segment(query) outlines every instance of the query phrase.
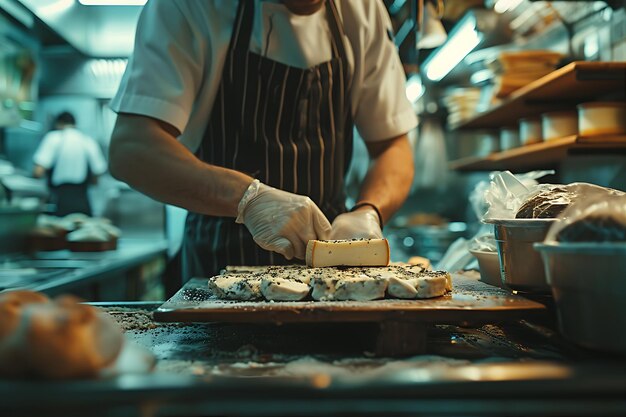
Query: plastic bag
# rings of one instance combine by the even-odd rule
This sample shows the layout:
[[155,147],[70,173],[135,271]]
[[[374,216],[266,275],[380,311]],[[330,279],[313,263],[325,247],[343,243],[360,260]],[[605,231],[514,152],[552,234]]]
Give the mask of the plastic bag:
[[515,176],[509,171],[502,172],[493,172],[490,176],[491,180],[489,186],[485,189],[483,197],[487,209],[481,219],[510,219],[514,218],[520,206],[527,200],[528,196],[536,192],[540,186],[536,180],[544,176],[555,173],[552,171],[533,171]]
[[547,184],[538,186],[534,192],[527,196],[526,200],[519,208],[515,217],[523,219],[542,218],[557,218],[571,205],[576,202],[597,196],[608,196],[622,193],[619,191],[587,183],[573,183],[568,185],[561,185]]
[[[538,186],[537,179],[555,172],[553,171],[534,171],[514,176],[509,170],[504,172],[491,172],[489,181],[482,181],[478,183],[470,194],[469,199],[476,216],[481,220],[492,218],[513,218],[519,205],[522,204],[524,198]],[[493,226],[482,224],[479,230],[469,242],[469,249],[474,250],[495,252],[497,248],[493,232]]]
[[626,242],[626,195],[618,191],[608,189],[604,192],[593,191],[584,198],[578,200],[566,209],[560,216],[561,221],[555,223],[550,229],[544,241],[549,242]]

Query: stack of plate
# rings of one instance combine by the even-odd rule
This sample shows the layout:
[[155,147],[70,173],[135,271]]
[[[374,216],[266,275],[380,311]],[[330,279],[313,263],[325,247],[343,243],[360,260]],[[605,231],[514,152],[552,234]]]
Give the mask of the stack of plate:
[[478,88],[455,88],[444,92],[443,102],[448,110],[448,123],[451,125],[455,125],[464,121],[470,118],[477,113],[477,109],[481,94],[481,90]]
[[496,97],[503,98],[508,96],[516,90],[546,75],[554,70],[557,66],[559,61],[563,58],[563,54],[545,50],[537,50],[533,51],[509,51],[501,52],[492,62],[488,63],[488,67],[494,72],[496,88],[495,93]]

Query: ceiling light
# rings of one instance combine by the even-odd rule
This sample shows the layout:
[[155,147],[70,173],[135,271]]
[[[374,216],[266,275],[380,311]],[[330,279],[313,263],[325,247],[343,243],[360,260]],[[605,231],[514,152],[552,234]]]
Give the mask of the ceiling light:
[[427,78],[433,81],[438,81],[442,79],[472,51],[481,41],[483,36],[477,29],[477,24],[476,17],[471,13],[467,13],[459,22],[450,33],[446,42],[432,53],[426,60],[423,67]]
[[78,0],[80,4],[87,6],[143,6],[148,0]]
[[437,13],[431,3],[427,3],[424,8],[422,24],[419,26],[421,27],[420,34],[417,44],[417,49],[433,49],[443,44],[447,38],[447,34],[441,22],[437,17]]
[[497,0],[494,6],[494,10],[498,13],[503,13],[509,11],[511,11],[518,7],[522,2],[524,0]]

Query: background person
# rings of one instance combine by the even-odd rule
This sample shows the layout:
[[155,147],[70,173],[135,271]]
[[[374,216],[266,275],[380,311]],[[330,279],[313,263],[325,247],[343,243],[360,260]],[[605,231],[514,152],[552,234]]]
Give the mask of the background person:
[[98,176],[106,172],[107,163],[96,141],[77,129],[74,116],[68,112],[64,112],[55,117],[54,129],[45,135],[33,158],[34,164],[34,176],[38,178],[47,175],[50,194],[50,203],[54,206],[53,215],[62,216],[73,213],[81,213],[91,216],[92,212],[87,192],[89,185],[96,182]]

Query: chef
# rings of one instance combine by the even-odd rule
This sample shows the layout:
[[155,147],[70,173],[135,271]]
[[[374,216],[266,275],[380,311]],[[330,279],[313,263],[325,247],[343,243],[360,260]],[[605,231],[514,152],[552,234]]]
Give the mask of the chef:
[[33,175],[38,178],[47,176],[50,195],[50,201],[54,207],[52,214],[59,216],[75,213],[80,213],[92,216],[92,210],[88,195],[89,185],[95,183],[98,176],[106,172],[107,164],[100,148],[95,140],[77,129],[75,117],[69,112],[61,112],[55,119],[54,125],[55,129],[46,134],[33,157],[34,167]]
[[[153,198],[188,209],[182,253],[183,278],[216,274],[226,265],[283,264],[294,258],[303,259],[309,239],[380,238],[384,222],[404,203],[413,177],[412,150],[405,135],[417,125],[415,113],[405,97],[405,75],[391,36],[391,24],[383,3],[377,0],[288,0],[208,1],[151,0],[144,8],[137,27],[134,51],[117,94],[111,105],[118,115],[110,146],[110,169],[112,174]],[[353,129],[355,125],[366,144],[372,161],[356,204],[346,212],[344,178],[351,159]]]

